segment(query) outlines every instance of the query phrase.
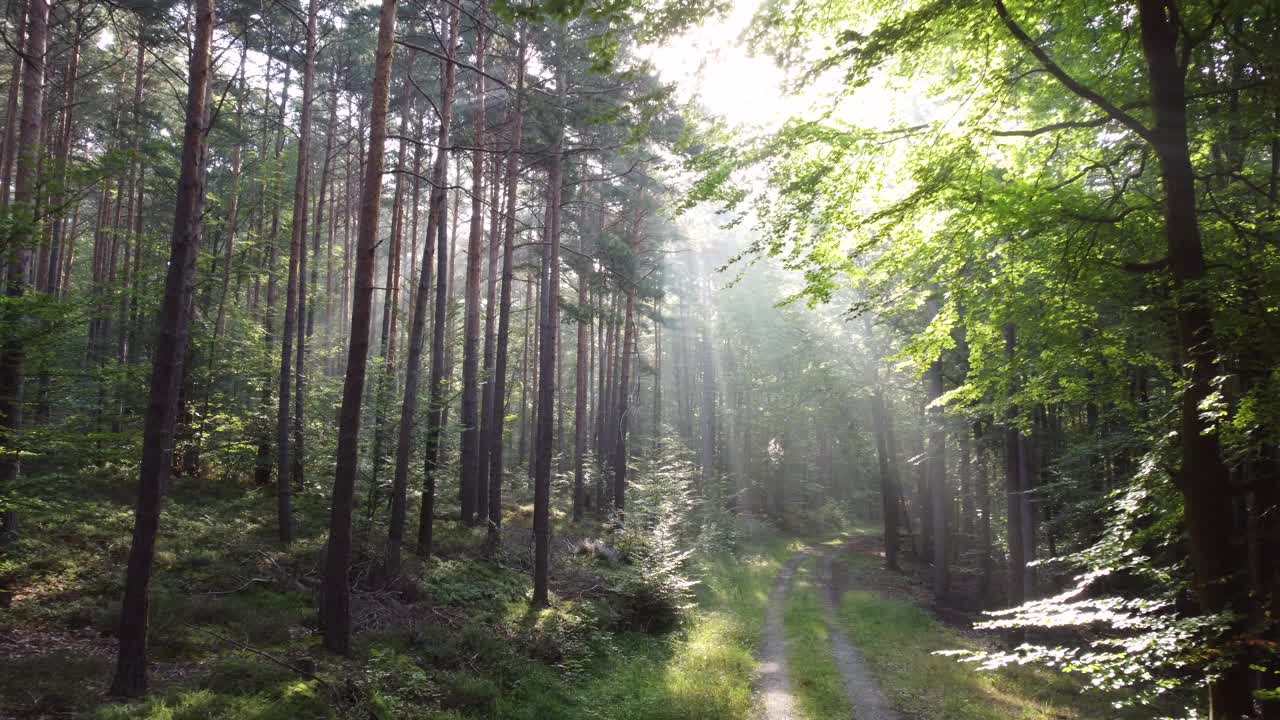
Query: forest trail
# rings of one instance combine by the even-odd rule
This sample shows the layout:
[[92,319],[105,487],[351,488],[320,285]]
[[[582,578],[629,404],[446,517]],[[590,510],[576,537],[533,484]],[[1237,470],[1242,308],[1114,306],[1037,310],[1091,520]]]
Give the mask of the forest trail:
[[[841,678],[853,717],[859,720],[900,720],[901,716],[890,707],[857,647],[852,644],[840,626],[838,619],[839,600],[844,589],[843,582],[838,582],[834,574],[835,551],[820,557],[822,587],[820,593],[834,661]],[[808,553],[800,553],[790,559],[779,572],[769,597],[758,668],[758,689],[761,699],[759,720],[799,720],[790,686],[784,626],[785,611],[795,572],[799,564],[810,557]]]
[[861,652],[849,641],[838,620],[838,611],[845,584],[836,581],[833,570],[835,552],[823,556],[821,563],[822,599],[835,662],[841,676],[854,718],[861,720],[900,720],[900,715],[891,708],[869,670]]
[[788,560],[778,573],[769,597],[757,670],[758,691],[761,697],[759,720],[798,720],[794,709],[795,703],[791,692],[786,657],[786,642],[784,626],[785,607],[795,570],[807,556],[803,554],[798,554]]

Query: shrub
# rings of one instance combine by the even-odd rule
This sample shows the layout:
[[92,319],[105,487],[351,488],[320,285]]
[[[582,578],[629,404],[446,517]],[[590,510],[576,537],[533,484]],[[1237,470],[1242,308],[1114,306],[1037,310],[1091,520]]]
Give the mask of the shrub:
[[494,681],[466,672],[448,672],[441,677],[442,693],[440,704],[442,708],[485,717],[491,717],[497,702],[498,688]]

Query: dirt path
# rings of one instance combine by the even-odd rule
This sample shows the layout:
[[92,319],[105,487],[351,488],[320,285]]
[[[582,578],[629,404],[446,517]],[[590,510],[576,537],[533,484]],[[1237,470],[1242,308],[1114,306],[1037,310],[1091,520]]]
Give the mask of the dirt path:
[[[809,556],[799,553],[787,562],[779,572],[769,596],[758,666],[757,686],[761,698],[759,720],[798,720],[799,716],[791,690],[787,663],[784,619],[787,600],[795,570]],[[834,579],[832,554],[820,558],[822,588],[821,594],[835,664],[842,678],[853,716],[857,720],[901,720],[901,716],[889,706],[859,651],[848,639],[839,624],[837,610],[842,590]]]
[[900,715],[891,708],[870,672],[861,653],[849,640],[840,626],[838,618],[838,608],[843,589],[835,582],[833,570],[834,563],[833,555],[829,554],[821,560],[822,599],[836,667],[840,672],[853,715],[858,720],[900,720]]
[[757,670],[757,684],[760,697],[760,720],[797,720],[787,670],[784,620],[786,601],[796,567],[807,556],[797,555],[787,561],[778,573],[769,597]]

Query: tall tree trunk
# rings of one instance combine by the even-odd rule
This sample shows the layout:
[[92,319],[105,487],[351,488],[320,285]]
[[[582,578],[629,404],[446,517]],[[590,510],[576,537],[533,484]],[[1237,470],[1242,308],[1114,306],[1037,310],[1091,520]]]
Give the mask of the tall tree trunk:
[[[427,241],[431,242],[433,230],[436,242],[436,291],[432,333],[431,368],[429,383],[430,401],[428,412],[427,436],[424,451],[424,488],[420,509],[416,554],[425,559],[432,552],[435,491],[445,422],[446,342],[451,271],[448,241],[448,199],[445,186],[448,175],[447,155],[449,124],[455,88],[456,66],[455,60],[460,32],[460,11],[458,5],[453,5],[449,17],[448,43],[441,69],[441,124],[428,221]],[[422,298],[417,305],[424,307],[428,285],[420,285],[419,292]],[[430,281],[424,266],[424,280]]]
[[[36,216],[38,183],[37,168],[40,160],[39,137],[42,125],[45,55],[48,33],[49,0],[30,0],[27,7],[26,39],[22,73],[22,112],[18,141],[11,226],[6,256],[7,274],[5,291],[9,300],[4,319],[6,336],[0,349],[0,440],[14,455],[0,456],[0,487],[13,482],[19,473],[20,434],[23,423],[23,379],[26,356],[25,337],[27,319],[20,314],[19,301],[25,293],[32,257],[32,244],[38,220]],[[18,529],[18,516],[12,507],[5,508],[0,519],[0,536],[14,536]]]
[[700,449],[701,480],[705,492],[711,492],[715,477],[715,402],[714,329],[710,282],[708,278],[703,289],[703,334],[701,352],[702,377],[701,400],[701,420],[702,427]]
[[[388,248],[380,344],[382,367],[375,390],[374,409],[374,431],[370,488],[370,498],[376,498],[381,470],[384,461],[383,442],[389,398],[395,391],[397,349],[403,232],[403,201],[405,193],[407,146],[406,136],[409,130],[409,121],[412,111],[411,75],[416,58],[416,51],[411,51],[406,65],[402,87],[403,98],[400,115],[398,150],[392,209],[390,240]],[[378,508],[378,503],[371,500],[369,510],[371,519]],[[393,494],[397,492],[393,474]]]
[[[584,475],[585,447],[587,440],[587,402],[589,391],[588,366],[589,342],[591,320],[589,315],[591,274],[589,264],[578,276],[579,309],[576,333],[575,376],[574,449],[572,516],[574,522],[581,521],[584,508]],[[580,250],[584,250],[585,240],[580,237]]]
[[[618,402],[615,435],[613,439],[613,483],[612,498],[614,511],[620,513],[625,509],[627,458],[627,435],[629,420],[629,402],[631,375],[631,358],[635,341],[635,307],[639,274],[637,270],[627,282]],[[644,192],[642,188],[633,216],[629,242],[633,263],[639,264],[639,243],[642,206],[644,202]]]
[[[1195,593],[1205,613],[1230,612],[1235,604],[1246,601],[1241,562],[1231,543],[1233,527],[1229,470],[1223,459],[1218,433],[1201,415],[1200,404],[1212,394],[1219,350],[1212,322],[1211,296],[1205,285],[1206,267],[1198,219],[1195,181],[1188,139],[1185,73],[1179,60],[1177,44],[1179,29],[1168,15],[1171,5],[1160,0],[1137,0],[1144,58],[1147,62],[1154,124],[1149,137],[1160,162],[1168,265],[1174,284],[1174,311],[1178,349],[1185,382],[1181,395],[1179,433],[1181,464],[1176,480],[1183,496]],[[1210,720],[1233,720],[1253,712],[1247,653],[1237,653],[1239,659],[1210,684]]]
[[[265,262],[267,275],[266,307],[262,315],[264,330],[264,342],[268,357],[272,356],[274,345],[274,328],[277,287],[276,272],[281,205],[278,188],[272,181],[270,193],[272,209]],[[285,62],[285,70],[278,110],[274,153],[272,167],[277,169],[283,150],[285,120],[292,66]],[[255,481],[262,486],[270,484],[272,461],[270,432],[265,430],[259,442],[255,471]],[[270,405],[270,373],[261,389],[261,402],[264,409]],[[264,178],[263,183],[264,198],[268,197],[268,179]]]
[[[609,465],[612,461],[610,424],[613,417],[613,400],[616,374],[616,367],[614,361],[614,348],[616,344],[616,308],[617,292],[610,292],[606,281],[601,290],[609,299],[610,305],[602,321],[604,323],[601,356],[600,410],[597,420],[597,458],[602,476],[608,476]],[[607,483],[606,488],[606,498],[599,499],[602,503],[608,500],[608,507],[612,507],[612,483]],[[606,310],[603,301],[600,310]]]
[[[305,277],[307,254],[304,247],[300,255],[299,275],[298,344],[295,367],[294,450],[293,483],[300,487],[305,487],[305,407],[307,338],[311,336],[314,325],[314,304],[308,298],[308,291],[313,292],[317,283],[321,232],[325,224],[325,208],[327,191],[331,178],[333,140],[336,127],[337,98],[339,90],[335,83],[330,90],[331,94],[326,131],[326,138],[312,233],[312,264],[310,282]],[[332,220],[329,227],[330,247],[332,246]],[[302,325],[305,316],[306,328]]]
[[525,31],[521,27],[518,54],[516,87],[511,118],[507,124],[511,129],[511,137],[506,152],[506,204],[503,221],[503,263],[493,388],[493,422],[491,428],[491,457],[488,482],[488,527],[490,546],[495,546],[499,539],[502,510],[502,485],[504,469],[504,425],[506,410],[506,389],[514,266],[513,259],[519,175],[519,154],[522,143],[526,40]]
[[[461,523],[474,526],[478,491],[481,486],[479,474],[480,426],[479,371],[480,355],[480,292],[481,254],[483,238],[483,185],[485,154],[485,97],[486,87],[484,69],[487,35],[478,24],[476,42],[477,94],[474,119],[476,149],[472,154],[471,218],[469,224],[465,278],[461,414],[461,447],[460,501]],[[486,5],[482,2],[478,11],[483,15]]]
[[[65,201],[70,151],[75,138],[75,122],[76,90],[83,37],[84,16],[78,13],[74,20],[71,53],[64,76],[63,109],[55,166],[58,178],[55,182],[50,203],[53,214],[50,252],[41,280],[49,295],[58,296],[61,277],[62,251],[67,213]],[[141,112],[141,99],[135,83],[135,117]],[[139,51],[140,65],[143,55]]]
[[[1030,521],[1027,515],[1025,441],[1022,433],[1017,426],[1017,412],[1012,405],[1006,417],[1005,443],[1007,514],[1007,531],[1009,563],[1008,592],[1008,601],[1011,606],[1019,606],[1033,595],[1031,577],[1028,566],[1029,558],[1025,540]],[[1006,359],[1012,365],[1016,344],[1016,329],[1011,323],[1004,327]],[[1009,642],[1013,645],[1023,642],[1024,632],[1016,629],[1009,632]]]
[[487,253],[486,273],[484,335],[481,375],[481,414],[478,459],[477,505],[476,510],[477,522],[488,523],[489,471],[492,458],[492,443],[494,367],[496,346],[496,332],[497,275],[500,256],[501,218],[501,195],[500,188],[503,179],[501,158],[495,154],[492,158],[489,195],[490,199],[489,240],[486,247]]
[[[897,496],[896,463],[890,453],[889,434],[889,422],[885,405],[883,387],[880,381],[878,367],[880,359],[870,352],[867,359],[870,388],[872,388],[871,409],[880,485],[882,521],[885,551],[885,568],[894,572],[899,569],[898,560],[899,542]],[[863,313],[864,334],[869,347],[876,347],[873,338],[873,328],[869,314]]]
[[526,278],[525,283],[525,298],[523,316],[522,352],[520,386],[520,403],[519,436],[517,447],[517,457],[521,462],[527,456],[528,440],[529,381],[530,377],[529,357],[532,336],[531,331],[530,315],[534,306],[533,297],[533,280]]
[[[147,688],[147,640],[149,607],[149,591],[162,497],[169,473],[178,402],[179,386],[183,377],[203,211],[206,147],[209,117],[207,105],[214,20],[213,0],[197,0],[195,7],[195,34],[191,48],[185,129],[169,261],[150,384],[150,401],[144,429],[138,500],[121,613],[117,662],[110,692],[115,696],[137,697]],[[44,0],[32,0],[32,31],[48,15]]]
[[339,421],[335,473],[320,620],[325,648],[346,655],[350,649],[350,592],[347,579],[352,548],[352,515],[359,449],[360,410],[367,368],[374,271],[374,258],[377,242],[390,78],[392,67],[397,0],[383,0],[381,5],[370,111],[370,137],[362,189],[356,253],[356,266],[346,372]]
[[990,589],[994,571],[994,565],[992,555],[992,536],[990,484],[986,459],[986,454],[983,450],[983,438],[982,423],[976,421],[973,426],[973,435],[976,449],[977,471],[975,482],[975,502],[978,513],[978,522],[977,533],[978,537],[980,574],[979,579],[979,597],[983,607],[987,607],[990,602]]
[[282,333],[277,416],[277,512],[278,540],[286,547],[293,540],[290,445],[291,417],[291,379],[294,371],[292,355],[294,336],[301,319],[301,274],[306,271],[301,267],[306,249],[310,135],[316,48],[317,0],[309,0],[306,32],[298,147],[291,229],[290,255]]
[[[543,297],[547,281],[546,277],[548,268],[540,264],[535,295],[534,326],[531,337],[532,341],[531,359],[534,364],[529,370],[529,381],[531,390],[529,433],[532,439],[528,449],[529,453],[524,459],[529,490],[533,492],[534,486],[535,457],[537,452],[537,432],[536,428],[540,396],[538,390],[540,382],[539,371],[540,366],[541,328],[542,314],[545,308]],[[550,241],[545,237],[546,229],[551,226],[550,209],[548,204],[543,211],[544,246]]]
[[[558,121],[548,175],[548,215],[547,242],[543,250],[543,265],[546,282],[542,295],[542,304],[540,341],[536,457],[534,476],[534,585],[531,604],[535,609],[548,605],[550,558],[550,491],[553,436],[556,351],[556,335],[559,325],[560,252],[561,215],[560,208],[565,123],[562,116]],[[563,108],[566,91],[562,58],[556,58],[556,79],[560,104]],[[561,26],[556,34],[563,40],[564,30]]]
[[28,3],[24,3],[19,6],[15,37],[18,48],[23,51],[14,53],[12,62],[6,107],[6,121],[3,139],[3,146],[0,150],[0,209],[9,208],[13,177],[13,169],[17,157],[19,124],[19,93],[23,86],[22,79],[25,67],[23,60],[27,35]]
[[[949,497],[946,480],[945,449],[945,423],[942,407],[937,404],[944,391],[942,361],[939,357],[932,362],[926,372],[928,405],[926,409],[927,437],[928,510],[931,520],[933,565],[931,574],[932,588],[935,597],[941,598],[947,593],[949,585],[948,568],[948,513]],[[931,296],[926,304],[931,317],[936,317],[940,310],[937,298]]]
[[[412,292],[412,306],[408,347],[405,365],[405,383],[396,453],[386,560],[388,574],[394,576],[400,572],[404,530],[406,521],[408,474],[416,425],[419,388],[430,289],[432,277],[433,241],[442,219],[438,214],[437,205],[443,203],[439,196],[447,176],[447,153],[442,150],[448,144],[448,134],[452,119],[452,88],[442,83],[442,90],[448,91],[442,109],[437,151],[433,164],[425,246],[416,287]],[[434,492],[432,487],[424,492],[423,505],[429,504],[425,492]],[[415,185],[414,196],[414,209],[416,219],[417,189]],[[419,521],[430,522],[429,515]],[[423,535],[420,525],[419,538]]]
[[237,101],[237,140],[232,150],[231,167],[231,182],[228,205],[226,211],[227,222],[222,269],[222,279],[214,332],[215,342],[223,336],[226,328],[226,316],[231,283],[231,271],[234,258],[235,240],[239,222],[239,198],[242,167],[243,143],[240,139],[243,133],[244,101],[247,91],[245,79],[245,66],[248,44],[242,47],[239,69],[239,85]]

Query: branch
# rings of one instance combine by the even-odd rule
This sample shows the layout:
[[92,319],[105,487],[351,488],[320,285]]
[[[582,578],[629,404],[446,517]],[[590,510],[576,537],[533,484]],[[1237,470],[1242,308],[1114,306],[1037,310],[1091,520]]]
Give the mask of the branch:
[[190,623],[184,623],[188,628],[205,633],[212,637],[264,658],[275,664],[290,670],[307,679],[317,682],[328,690],[331,696],[336,696],[334,687],[314,673],[295,666],[258,649],[207,629]]
[[476,73],[496,83],[503,88],[508,90],[512,90],[511,86],[504,80],[481,70],[475,66],[457,59],[451,59],[447,55],[437,52],[426,47],[397,38],[395,43],[409,49],[424,53],[445,62],[451,63],[456,66]]
[[1003,0],[992,0],[997,13],[1012,35],[1061,83],[1079,97],[1091,103],[1103,111],[1112,119],[1122,124],[1154,145],[1154,134],[1146,126],[1098,93],[1077,81],[1051,59],[1045,51],[1032,40],[1010,15]]
[[1080,129],[1101,127],[1115,120],[1109,116],[1104,116],[1082,121],[1065,121],[1051,124],[1032,129],[1006,130],[997,130],[989,132],[993,137],[1033,137],[1044,134],[1069,129]]
[[1148,262],[1124,262],[1121,267],[1127,271],[1135,273],[1148,273],[1161,270],[1168,266],[1169,262],[1168,257],[1157,260]]

